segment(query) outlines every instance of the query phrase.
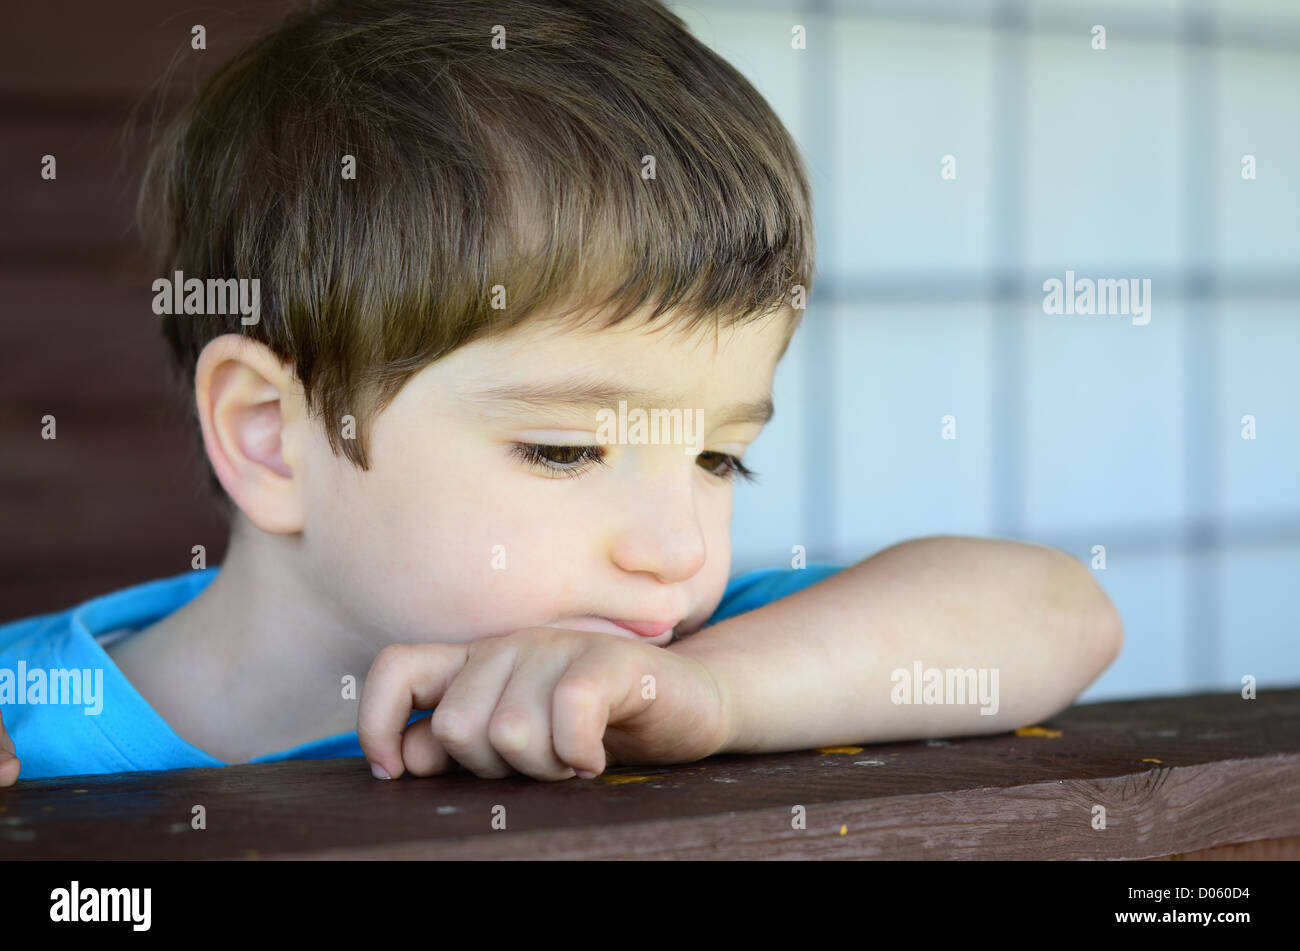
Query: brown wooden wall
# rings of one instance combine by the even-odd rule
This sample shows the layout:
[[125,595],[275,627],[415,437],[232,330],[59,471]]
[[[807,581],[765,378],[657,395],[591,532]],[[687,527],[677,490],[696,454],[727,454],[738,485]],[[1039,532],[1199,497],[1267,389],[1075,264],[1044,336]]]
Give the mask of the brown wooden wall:
[[[223,523],[206,499],[185,417],[169,396],[166,355],[151,304],[154,279],[130,222],[155,102],[173,110],[201,79],[297,4],[278,0],[245,4],[179,3],[173,0],[55,0],[7,4],[0,30],[0,418],[0,621],[57,610],[119,587],[189,570],[191,545],[206,545],[209,564],[218,563],[226,546]],[[189,44],[194,23],[207,29],[207,50],[195,51]],[[41,439],[41,418],[50,413],[57,419],[57,439]],[[57,179],[41,179],[41,156],[56,156]]]

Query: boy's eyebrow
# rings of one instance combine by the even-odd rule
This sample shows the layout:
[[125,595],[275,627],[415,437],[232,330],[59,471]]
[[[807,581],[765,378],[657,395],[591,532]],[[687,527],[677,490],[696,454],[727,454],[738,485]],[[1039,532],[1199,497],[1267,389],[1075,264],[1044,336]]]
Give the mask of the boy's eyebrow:
[[[686,400],[678,396],[664,396],[630,388],[625,385],[601,381],[570,380],[554,383],[521,383],[492,385],[461,393],[461,399],[472,404],[482,404],[481,411],[491,414],[491,404],[522,410],[543,410],[557,408],[590,409],[605,408],[623,399],[632,407],[642,408],[659,407],[686,407]],[[774,416],[774,403],[769,396],[757,400],[740,402],[726,407],[718,413],[723,425],[738,423],[766,424]]]

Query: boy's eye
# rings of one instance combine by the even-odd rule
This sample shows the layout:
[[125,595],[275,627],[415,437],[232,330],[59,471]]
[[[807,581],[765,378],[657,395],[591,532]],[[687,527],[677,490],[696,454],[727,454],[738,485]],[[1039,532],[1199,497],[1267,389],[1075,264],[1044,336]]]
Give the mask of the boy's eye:
[[516,443],[511,446],[512,453],[522,459],[531,466],[550,473],[573,476],[579,475],[596,465],[605,465],[605,450],[598,446],[557,446]]
[[[738,475],[748,481],[752,482],[756,481],[757,473],[745,467],[741,460],[733,455],[711,452],[703,452],[696,460],[713,474],[729,480]],[[723,467],[723,471],[717,471],[719,466]]]
[[[606,450],[599,446],[557,446],[536,444],[514,443],[511,447],[512,453],[534,468],[565,477],[572,477],[580,475],[599,465],[606,465]],[[713,452],[705,452],[697,456],[697,462],[714,476],[730,480],[738,475],[749,481],[755,481],[756,473],[744,466],[740,459],[732,455]]]

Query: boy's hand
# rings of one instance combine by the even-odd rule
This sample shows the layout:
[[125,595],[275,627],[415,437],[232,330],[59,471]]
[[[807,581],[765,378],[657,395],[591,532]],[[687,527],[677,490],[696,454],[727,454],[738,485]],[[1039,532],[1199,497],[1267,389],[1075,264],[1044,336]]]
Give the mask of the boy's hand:
[[[529,628],[507,635],[461,644],[424,643],[388,646],[377,655],[364,684],[358,717],[359,741],[376,774],[429,776],[455,768],[454,762],[484,778],[500,778],[518,771],[540,780],[570,779],[576,772],[600,773],[611,762],[674,763],[695,761],[719,751],[732,733],[729,689],[700,662],[661,648],[611,634],[552,628]],[[434,714],[407,727],[412,710],[435,708]]]
[[13,743],[4,728],[2,714],[0,714],[0,787],[10,786],[15,784],[19,775],[20,765]]

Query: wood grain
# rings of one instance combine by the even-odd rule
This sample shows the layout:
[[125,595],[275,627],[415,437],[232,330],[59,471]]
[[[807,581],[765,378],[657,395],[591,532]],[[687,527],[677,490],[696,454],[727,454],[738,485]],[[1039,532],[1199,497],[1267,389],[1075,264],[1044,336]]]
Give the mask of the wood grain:
[[[0,211],[0,295],[6,344],[0,355],[0,622],[65,609],[96,595],[189,570],[191,546],[205,544],[210,565],[220,562],[226,543],[224,524],[204,494],[192,431],[170,397],[167,358],[150,305],[152,275],[131,221],[155,106],[164,117],[190,96],[200,80],[304,0],[177,4],[169,0],[51,0],[39,4],[8,4],[0,34]],[[198,22],[207,28],[207,50],[190,48],[190,27]],[[41,439],[41,419],[49,413],[57,419],[58,440]],[[41,156],[56,155],[57,179],[41,179]]]
[[[1196,854],[1225,845],[1251,842],[1259,855],[1285,856],[1265,840],[1300,838],[1300,689],[1248,700],[1230,694],[1074,706],[1045,724],[1060,737],[1003,735],[871,746],[848,752],[809,751],[767,756],[725,756],[676,767],[619,767],[591,781],[482,780],[467,773],[389,782],[374,781],[360,758],[30,781],[0,792],[0,858],[82,858],[797,859],[1133,859]],[[191,809],[205,806],[207,829],[190,828]],[[1091,826],[1096,804],[1106,807],[1106,829]],[[792,809],[806,810],[806,829],[792,829]],[[505,810],[506,829],[491,827],[498,806]]]

